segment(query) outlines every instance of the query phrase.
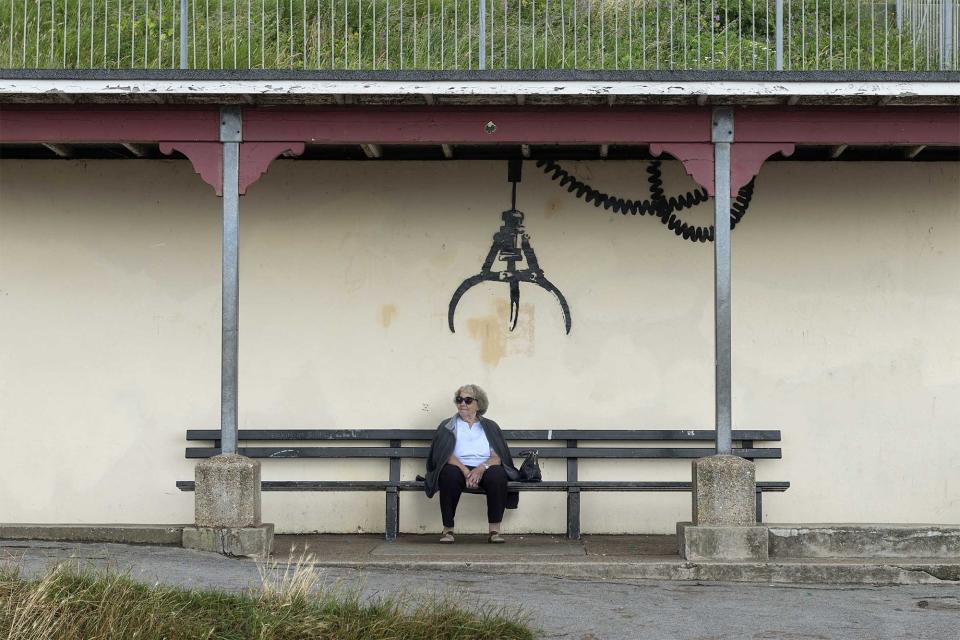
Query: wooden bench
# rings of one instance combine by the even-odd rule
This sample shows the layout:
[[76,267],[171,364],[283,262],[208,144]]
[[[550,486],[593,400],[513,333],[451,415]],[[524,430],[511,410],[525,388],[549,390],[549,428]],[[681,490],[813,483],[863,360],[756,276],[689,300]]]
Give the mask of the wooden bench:
[[[567,492],[567,538],[580,538],[580,494],[587,491],[614,492],[654,491],[659,492],[691,491],[690,481],[579,481],[578,461],[582,459],[692,459],[714,455],[715,432],[711,430],[589,430],[504,429],[503,434],[519,467],[518,452],[533,448],[538,450],[541,459],[562,459],[566,461],[566,480],[534,483],[509,482],[510,490]],[[384,491],[386,496],[386,540],[395,541],[399,527],[399,491],[423,491],[423,481],[401,481],[401,460],[406,458],[425,459],[435,430],[405,429],[318,430],[284,429],[277,430],[241,429],[238,433],[238,445],[243,442],[284,443],[280,446],[238,446],[237,453],[252,458],[284,459],[288,458],[389,459],[389,477],[382,480],[262,481],[262,491]],[[782,457],[780,448],[754,446],[759,442],[780,442],[780,430],[733,430],[733,454],[752,460]],[[187,430],[187,441],[209,441],[211,446],[185,448],[187,459],[209,458],[220,453],[220,430]],[[755,504],[757,522],[762,521],[762,493],[783,492],[789,488],[789,482],[756,482]],[[362,446],[302,446],[304,442],[362,443]],[[194,481],[177,481],[176,486],[183,491],[194,491]],[[653,443],[699,443],[707,446],[649,446]],[[601,443],[605,446],[582,446],[583,442]]]

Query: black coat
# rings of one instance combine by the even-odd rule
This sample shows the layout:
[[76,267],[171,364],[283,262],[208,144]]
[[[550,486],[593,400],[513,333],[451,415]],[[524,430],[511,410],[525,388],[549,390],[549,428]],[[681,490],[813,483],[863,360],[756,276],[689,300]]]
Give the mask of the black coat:
[[[426,497],[431,498],[439,490],[438,482],[440,473],[454,451],[456,440],[456,423],[458,415],[442,421],[436,431],[432,440],[429,454],[426,461],[426,472],[424,486]],[[514,465],[510,451],[504,439],[499,424],[487,418],[481,417],[480,422],[491,448],[499,457],[509,480],[515,481],[519,480],[519,472]],[[518,505],[519,493],[515,491],[508,493],[506,508],[515,509]]]

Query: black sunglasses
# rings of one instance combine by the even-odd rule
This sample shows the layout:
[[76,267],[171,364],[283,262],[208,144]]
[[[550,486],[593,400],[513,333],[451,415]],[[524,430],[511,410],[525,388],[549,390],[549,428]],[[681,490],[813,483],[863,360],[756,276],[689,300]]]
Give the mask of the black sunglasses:
[[475,399],[471,397],[467,397],[455,396],[455,404],[459,404],[463,403],[467,405],[471,405]]

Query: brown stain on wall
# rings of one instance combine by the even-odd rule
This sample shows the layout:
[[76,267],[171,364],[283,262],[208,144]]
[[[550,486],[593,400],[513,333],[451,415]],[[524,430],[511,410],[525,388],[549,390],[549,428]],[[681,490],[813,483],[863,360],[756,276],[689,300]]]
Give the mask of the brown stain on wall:
[[389,328],[397,314],[397,307],[393,304],[386,304],[381,306],[379,317],[380,322],[383,328]]
[[515,329],[510,335],[507,345],[507,355],[530,356],[534,355],[535,341],[534,343],[536,325],[535,318],[535,305],[529,304],[521,303],[518,315],[519,316],[517,325]]
[[509,303],[505,301],[496,301],[493,313],[482,317],[468,319],[467,327],[470,337],[479,342],[481,361],[491,367],[495,366],[507,355],[534,355],[534,314],[532,305],[521,304],[517,327],[513,333],[508,331],[509,311]]
[[496,366],[505,354],[506,349],[505,328],[501,326],[501,321],[493,315],[476,319],[470,319],[468,323],[468,329],[472,338],[479,340],[481,347],[481,361],[490,366]]
[[547,202],[544,209],[544,217],[547,219],[553,218],[558,214],[561,207],[561,200],[555,197],[551,197]]

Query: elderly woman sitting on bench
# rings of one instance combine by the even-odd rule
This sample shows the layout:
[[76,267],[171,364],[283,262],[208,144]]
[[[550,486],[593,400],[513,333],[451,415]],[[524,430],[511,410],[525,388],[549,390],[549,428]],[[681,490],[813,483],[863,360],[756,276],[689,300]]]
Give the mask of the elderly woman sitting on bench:
[[476,385],[468,384],[458,388],[453,397],[458,413],[440,423],[433,438],[426,464],[425,493],[429,499],[439,490],[443,532],[440,543],[454,543],[454,518],[461,495],[466,489],[481,490],[486,494],[489,531],[488,543],[504,543],[500,528],[505,508],[517,509],[519,493],[508,491],[507,481],[520,479],[498,423],[483,417],[489,405],[486,393]]

